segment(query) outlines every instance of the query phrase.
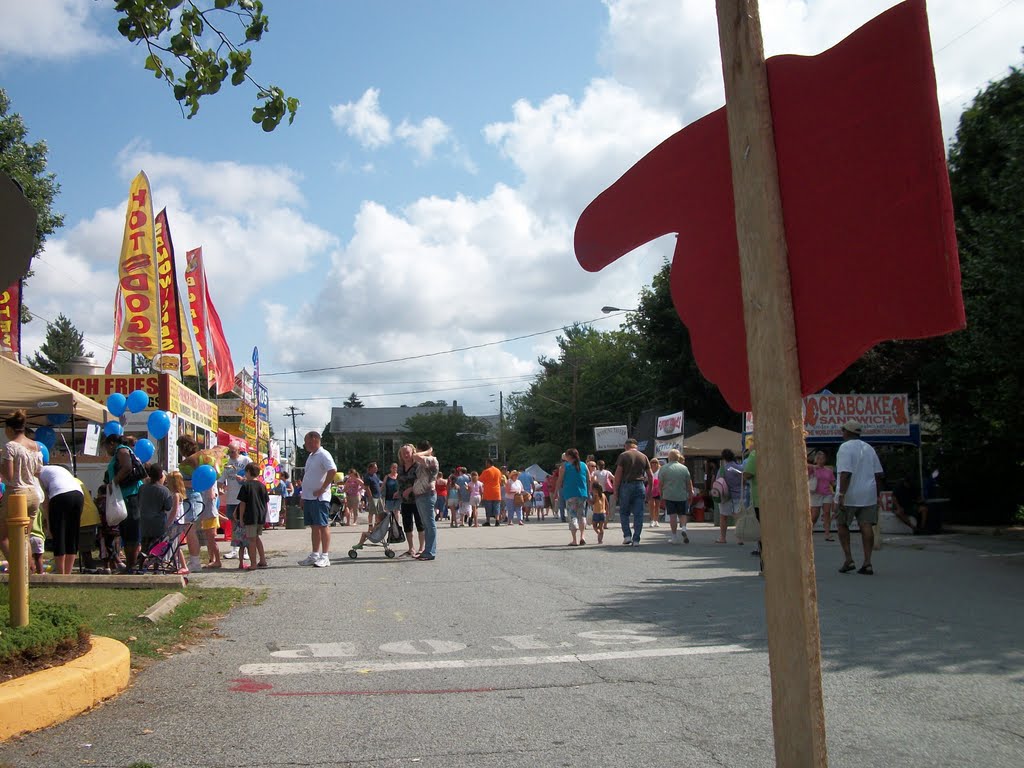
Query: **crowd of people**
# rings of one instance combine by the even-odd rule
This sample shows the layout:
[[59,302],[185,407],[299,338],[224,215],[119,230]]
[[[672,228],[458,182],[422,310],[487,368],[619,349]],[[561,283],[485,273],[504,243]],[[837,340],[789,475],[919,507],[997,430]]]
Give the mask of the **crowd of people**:
[[[361,550],[372,531],[393,515],[403,530],[406,549],[400,556],[426,562],[437,558],[437,528],[520,526],[552,517],[568,525],[569,546],[586,546],[588,528],[595,543],[603,545],[610,519],[617,511],[623,546],[639,546],[645,522],[656,528],[667,518],[671,544],[688,544],[691,504],[714,504],[719,520],[719,544],[727,543],[728,524],[747,508],[760,520],[756,449],[739,458],[728,448],[712,468],[707,482],[696,486],[679,450],[671,450],[663,463],[639,451],[635,440],[627,440],[613,467],[592,456],[582,459],[577,449],[569,448],[551,472],[536,477],[527,469],[500,467],[490,458],[479,472],[460,466],[444,474],[429,442],[403,445],[383,477],[376,462],[341,473],[317,432],[307,432],[304,443],[308,455],[301,480],[293,484],[283,472],[269,490],[261,479],[261,469],[235,445],[203,449],[189,436],[178,437],[179,464],[169,471],[154,462],[143,467],[134,454],[132,437],[111,434],[103,442],[110,460],[96,498],[65,467],[45,464],[39,445],[28,435],[24,410],[8,416],[0,472],[6,491],[0,502],[0,547],[7,558],[6,500],[12,492],[25,492],[31,523],[32,570],[42,573],[43,540],[51,539],[56,573],[70,573],[81,549],[84,567],[107,573],[142,571],[158,545],[173,546],[169,555],[178,573],[225,567],[225,560],[237,559],[239,570],[269,567],[262,541],[271,492],[301,504],[304,524],[310,528],[311,548],[300,566],[329,567],[331,526],[358,525],[365,514],[367,528],[352,549]],[[861,425],[849,421],[832,470],[823,451],[812,452],[807,463],[812,525],[823,515],[827,541],[831,541],[831,519],[834,513],[845,561],[839,571],[872,575],[873,524],[877,524],[881,466],[872,447],[860,439]],[[850,523],[859,522],[864,552],[862,566],[856,570],[850,547]],[[107,519],[107,489],[115,489],[124,506],[124,518],[115,524]],[[218,482],[195,487],[192,479],[205,466],[213,468]],[[231,530],[230,544],[222,553],[216,533]],[[760,541],[752,552],[764,563]],[[207,564],[201,562],[202,546],[207,547]],[[911,526],[905,512],[898,517]]]

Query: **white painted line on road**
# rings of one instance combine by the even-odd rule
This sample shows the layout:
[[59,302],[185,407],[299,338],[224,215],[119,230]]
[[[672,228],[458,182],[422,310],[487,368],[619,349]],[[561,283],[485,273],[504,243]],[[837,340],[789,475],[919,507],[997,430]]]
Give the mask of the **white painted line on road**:
[[448,659],[390,662],[361,661],[349,662],[306,662],[245,664],[239,667],[240,674],[250,676],[315,674],[319,675],[454,669],[489,668],[571,663],[582,663],[667,657],[736,653],[747,652],[748,648],[738,645],[720,645],[665,648],[650,648],[588,653],[541,656],[509,657],[470,659]]

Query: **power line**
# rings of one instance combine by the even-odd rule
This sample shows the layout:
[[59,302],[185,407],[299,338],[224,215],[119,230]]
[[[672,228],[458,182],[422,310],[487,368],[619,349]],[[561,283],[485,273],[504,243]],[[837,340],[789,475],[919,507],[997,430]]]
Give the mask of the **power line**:
[[988,15],[983,18],[960,34],[955,37],[939,48],[935,52],[936,55],[942,52],[989,20],[1014,3],[1017,0],[1008,0],[1004,4]]
[[562,331],[566,331],[574,325],[584,325],[622,315],[629,314],[626,312],[613,313],[589,320],[581,321],[565,326],[495,341],[448,350],[376,361],[336,366],[307,369],[261,373],[261,377],[291,375],[358,368],[427,358],[446,355],[503,344]]
[[500,377],[482,377],[428,380],[395,380],[350,382],[334,381],[285,381],[275,382],[275,386],[286,385],[327,385],[347,388],[371,385],[402,384],[426,384],[455,383],[471,381],[484,381],[494,383],[522,381],[532,379],[537,374],[523,374],[518,376]]

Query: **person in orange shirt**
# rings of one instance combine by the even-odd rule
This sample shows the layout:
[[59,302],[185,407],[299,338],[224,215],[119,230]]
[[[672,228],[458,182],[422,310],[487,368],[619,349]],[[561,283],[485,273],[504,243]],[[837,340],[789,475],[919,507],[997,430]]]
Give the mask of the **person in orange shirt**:
[[500,510],[501,500],[501,487],[502,475],[500,470],[496,467],[491,459],[487,459],[485,469],[480,473],[479,478],[483,485],[482,501],[485,512],[485,527],[493,525],[498,526],[497,518]]

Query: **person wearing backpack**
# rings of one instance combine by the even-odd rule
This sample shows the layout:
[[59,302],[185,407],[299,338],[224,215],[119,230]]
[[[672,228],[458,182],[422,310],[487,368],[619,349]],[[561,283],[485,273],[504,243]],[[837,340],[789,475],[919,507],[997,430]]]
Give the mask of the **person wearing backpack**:
[[119,526],[125,557],[126,570],[130,573],[134,571],[140,550],[140,518],[139,492],[146,477],[146,469],[136,456],[123,435],[108,435],[104,441],[104,446],[111,458],[105,473],[104,481],[118,484],[128,514]]
[[[735,520],[741,505],[742,492],[743,468],[732,450],[724,449],[721,456],[722,460],[711,490],[710,494],[716,505],[719,515],[720,537],[714,542],[722,544],[727,543],[727,530],[730,520]],[[744,545],[743,540],[737,535],[737,544]]]

